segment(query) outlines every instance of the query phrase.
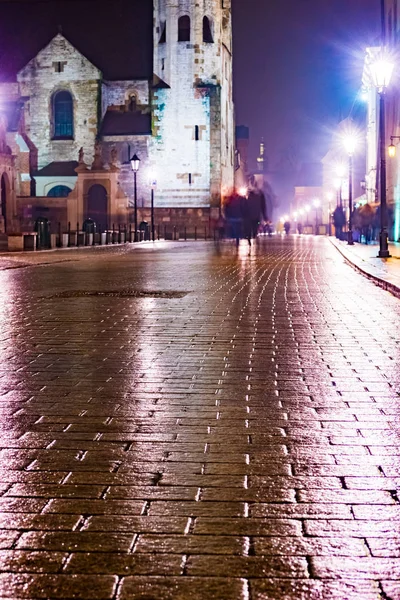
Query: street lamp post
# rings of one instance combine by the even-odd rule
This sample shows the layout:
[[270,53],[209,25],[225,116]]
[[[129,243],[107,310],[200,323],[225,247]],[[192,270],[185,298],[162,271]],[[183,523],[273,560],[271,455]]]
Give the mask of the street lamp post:
[[333,197],[334,199],[334,195],[332,192],[328,192],[326,198],[327,196],[328,204],[328,235],[331,236],[332,234],[332,229],[331,210],[331,204]]
[[134,174],[134,230],[135,228],[134,235],[134,241],[137,242],[138,219],[137,218],[137,173],[139,169],[140,163],[140,159],[135,153],[130,160],[132,170]]
[[151,234],[152,240],[154,243],[155,239],[155,226],[154,205],[154,201],[155,191],[157,184],[157,176],[154,170],[153,170],[151,171],[150,172],[150,176],[151,198]]
[[356,138],[354,134],[350,134],[345,136],[343,142],[349,158],[349,194],[348,192],[349,200],[349,214],[348,237],[348,245],[354,245],[352,225],[353,223],[353,158],[356,147]]
[[386,188],[386,144],[385,140],[386,136],[385,111],[385,94],[393,73],[394,65],[385,55],[384,50],[371,66],[371,73],[375,87],[376,87],[379,95],[379,138],[380,160],[380,223],[381,227],[380,231],[379,242],[380,247],[378,255],[381,258],[388,258],[390,255],[388,244],[388,218]]

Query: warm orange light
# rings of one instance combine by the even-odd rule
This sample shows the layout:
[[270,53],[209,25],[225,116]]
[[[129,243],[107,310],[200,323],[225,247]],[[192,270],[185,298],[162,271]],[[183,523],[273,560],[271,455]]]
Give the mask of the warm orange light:
[[396,154],[396,147],[393,143],[389,146],[388,151],[388,153],[390,158],[395,158]]

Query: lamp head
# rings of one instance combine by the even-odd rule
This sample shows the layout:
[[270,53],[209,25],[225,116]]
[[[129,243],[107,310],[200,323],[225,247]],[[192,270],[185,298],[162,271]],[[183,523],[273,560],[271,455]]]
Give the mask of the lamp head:
[[388,149],[388,153],[390,158],[395,158],[396,156],[396,147],[392,142],[389,147]]
[[394,67],[394,63],[386,53],[382,52],[370,65],[370,70],[373,82],[375,86],[379,92],[383,92],[390,84],[391,79],[393,74]]
[[130,158],[131,167],[134,172],[137,172],[139,169],[140,164],[140,160],[136,153],[135,153],[131,159]]
[[343,144],[345,149],[349,156],[352,156],[356,150],[357,142],[356,136],[352,133],[348,133],[350,134],[346,134],[343,138]]

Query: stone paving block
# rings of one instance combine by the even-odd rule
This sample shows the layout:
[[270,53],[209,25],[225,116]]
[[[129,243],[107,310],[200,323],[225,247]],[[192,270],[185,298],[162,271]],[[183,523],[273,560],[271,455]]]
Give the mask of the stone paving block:
[[199,487],[180,487],[152,486],[144,487],[125,485],[127,486],[112,486],[107,494],[107,499],[132,499],[137,500],[139,499],[153,501],[153,500],[184,501],[195,501]]
[[252,545],[255,555],[261,555],[308,556],[323,556],[327,557],[344,556],[354,557],[357,556],[369,556],[369,552],[368,548],[363,541],[355,539],[331,538],[306,538],[300,537],[283,537],[279,538],[267,537],[260,538],[252,537]]
[[336,582],[328,581],[297,579],[275,579],[255,580],[251,580],[250,584],[251,596],[252,600],[287,600],[291,599],[300,600],[345,600],[349,599],[354,600],[377,600],[380,595],[380,590],[377,582],[373,581],[366,582],[358,581],[346,581]]
[[231,598],[237,600],[244,600],[248,597],[247,592],[247,583],[239,579],[235,579],[200,577],[154,577],[150,578],[136,577],[127,577],[122,580],[122,585],[117,597],[118,600],[138,600],[162,598],[164,600],[204,600],[204,598]]
[[302,526],[300,521],[284,519],[271,519],[227,518],[220,518],[200,517],[195,520],[193,532],[196,534],[248,536],[295,536],[302,535]]
[[90,531],[109,532],[150,533],[175,534],[183,534],[188,524],[188,517],[173,518],[169,517],[165,518],[158,516],[154,517],[146,516],[135,516],[111,515],[109,516],[93,516],[88,519],[85,525],[85,529]]
[[354,515],[356,519],[378,520],[400,520],[400,504],[388,506],[381,505],[369,506],[366,504],[364,505],[356,505],[353,507]]
[[241,555],[245,554],[247,541],[243,538],[231,536],[197,535],[196,536],[190,535],[174,536],[152,535],[141,535],[135,547],[135,552],[151,554],[155,553],[178,554],[185,555],[189,554],[194,555],[202,554],[211,555]]
[[260,503],[251,505],[250,510],[251,517],[256,518],[268,518],[309,519],[324,519],[328,518],[335,519],[348,519],[352,518],[350,507],[343,504],[321,504],[314,503],[308,504],[264,504]]
[[300,502],[313,503],[342,503],[347,504],[362,505],[366,504],[371,505],[384,505],[382,504],[394,505],[395,501],[389,492],[378,490],[328,490],[300,490],[298,494],[298,498]]
[[314,577],[320,578],[337,579],[373,579],[377,580],[382,579],[400,579],[400,561],[396,558],[375,558],[371,557],[367,558],[333,557],[328,558],[320,557],[311,557],[311,571]]
[[106,502],[102,500],[87,500],[55,499],[49,501],[44,508],[45,513],[63,514],[104,515],[113,515],[117,514],[128,515],[141,515],[144,505],[143,501],[133,501],[115,500]]
[[203,487],[201,497],[202,501],[217,501],[250,502],[286,502],[291,503],[295,502],[295,491],[292,489],[281,489],[277,488],[269,489],[265,488],[261,489],[242,489],[240,490],[232,488],[209,488]]
[[112,532],[103,533],[88,531],[60,532],[28,532],[22,534],[16,545],[17,549],[45,550],[54,551],[70,551],[68,552],[78,551],[115,552],[128,551],[132,545],[134,538],[133,534],[121,533],[110,533]]
[[7,491],[3,497],[28,497],[32,498],[36,497],[45,498],[54,498],[58,497],[63,498],[100,498],[105,489],[105,485],[92,486],[94,485],[72,485],[66,484],[62,485],[42,484],[13,484]]
[[80,552],[72,554],[66,565],[64,572],[78,574],[104,574],[124,576],[131,575],[164,576],[178,576],[182,574],[182,556],[178,554],[173,555],[161,554],[143,554],[137,553],[133,554],[115,553],[86,553]]
[[214,577],[230,577],[253,578],[278,577],[308,577],[308,568],[306,558],[291,556],[282,557],[276,556],[267,557],[244,556],[240,557],[219,555],[217,561],[214,556],[199,556],[194,555],[189,557],[186,566],[186,571],[189,576]]
[[367,538],[371,537],[378,538],[385,538],[390,537],[391,533],[400,535],[400,522],[394,522],[388,519],[379,521],[365,520],[326,520],[322,519],[320,520],[306,520],[304,523],[304,528],[307,535],[323,537],[330,537],[341,536]]
[[44,575],[22,574],[0,574],[0,594],[2,598],[22,599],[55,600],[69,598],[79,598],[83,600],[112,600],[116,586],[116,577],[103,575],[90,576],[84,575]]
[[67,552],[43,552],[45,551],[36,552],[21,550],[8,550],[0,552],[0,571],[7,573],[56,573],[60,572],[65,561],[68,556]]
[[245,503],[235,502],[184,502],[152,501],[148,513],[151,516],[157,516],[155,515],[177,517],[181,516],[196,517],[204,516],[227,517],[242,517],[245,513]]
[[81,519],[80,515],[55,515],[47,514],[25,513],[13,513],[0,513],[0,529],[5,530],[17,529],[26,530],[58,530],[73,531]]
[[276,488],[291,488],[299,490],[306,489],[306,490],[323,489],[338,489],[342,490],[343,486],[339,477],[305,477],[301,476],[297,477],[291,476],[284,477],[280,476],[257,476],[253,475],[249,477],[249,489],[254,487],[262,489],[266,488],[269,490]]

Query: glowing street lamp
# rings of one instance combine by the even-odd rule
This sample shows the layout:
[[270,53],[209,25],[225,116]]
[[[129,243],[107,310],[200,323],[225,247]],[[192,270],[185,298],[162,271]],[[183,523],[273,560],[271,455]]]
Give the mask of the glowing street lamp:
[[393,140],[391,140],[391,144],[389,146],[388,150],[388,154],[390,158],[395,158],[396,156],[396,147],[393,143]]
[[370,70],[373,81],[380,98],[379,131],[380,161],[380,209],[381,229],[379,238],[380,246],[378,256],[382,258],[386,258],[390,257],[388,245],[388,219],[386,189],[386,148],[385,139],[386,135],[385,116],[385,96],[386,90],[390,83],[394,68],[394,64],[386,54],[384,50],[370,66]]

